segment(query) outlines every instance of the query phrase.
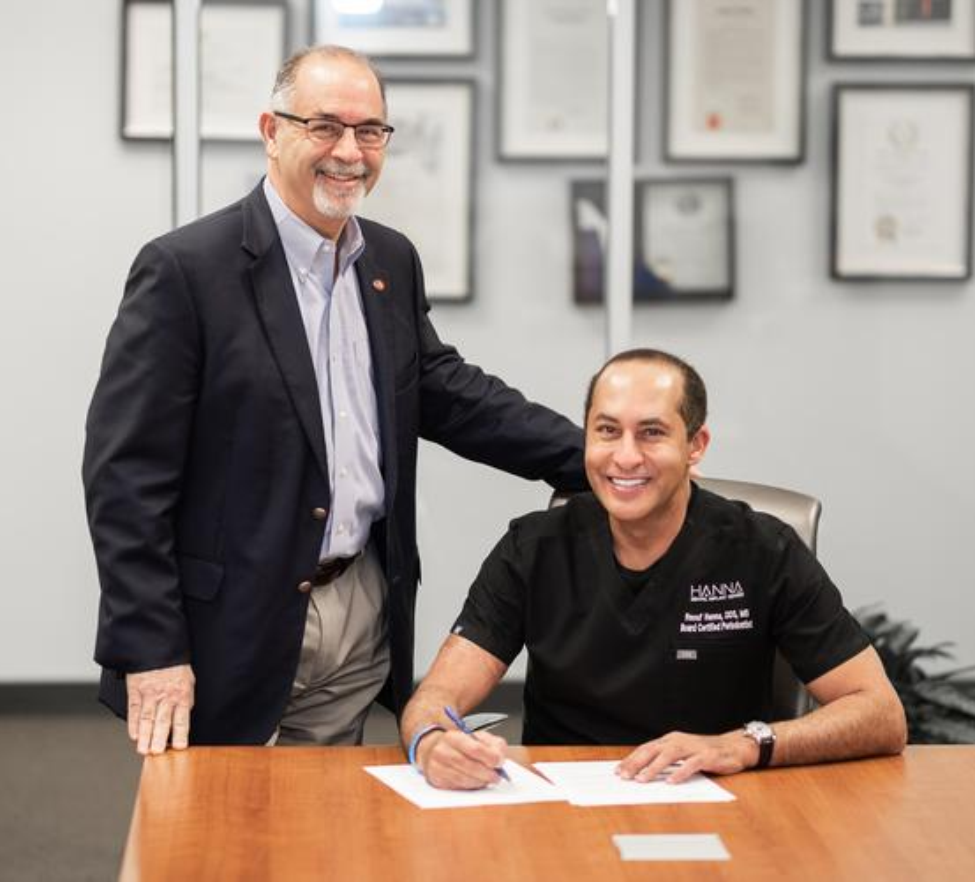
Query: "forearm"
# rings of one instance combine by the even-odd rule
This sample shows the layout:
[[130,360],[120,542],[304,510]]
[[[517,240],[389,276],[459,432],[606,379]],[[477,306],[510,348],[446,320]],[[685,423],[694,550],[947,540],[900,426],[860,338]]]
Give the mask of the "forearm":
[[436,724],[448,729],[453,727],[443,709],[449,706],[463,716],[485,699],[504,674],[507,665],[466,638],[450,635],[441,648],[428,675],[407,704],[400,721],[401,740],[406,750],[415,733],[425,726]]
[[906,724],[903,708],[893,689],[877,693],[855,693],[841,697],[800,718],[772,724],[777,737],[771,765],[779,766],[831,761],[877,755],[897,754],[903,750],[906,742]]

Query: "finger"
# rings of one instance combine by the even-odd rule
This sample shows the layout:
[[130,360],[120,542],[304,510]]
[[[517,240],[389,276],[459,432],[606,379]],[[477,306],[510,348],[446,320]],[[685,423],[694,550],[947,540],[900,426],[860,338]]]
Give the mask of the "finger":
[[484,740],[479,736],[472,737],[458,731],[447,732],[442,742],[445,756],[452,755],[463,758],[471,762],[491,768],[501,765],[505,759],[507,745],[504,740],[495,736],[485,735]]
[[151,741],[154,724],[156,707],[158,700],[155,696],[148,698],[143,698],[138,720],[138,736],[137,751],[142,755],[147,755],[150,748]]
[[153,754],[160,754],[165,751],[169,738],[173,715],[173,708],[171,703],[164,700],[157,705],[149,750]]
[[175,749],[183,749],[188,748],[190,727],[190,707],[185,704],[179,704],[175,709],[173,716],[172,731],[172,747]]
[[637,748],[621,761],[617,767],[617,774],[624,779],[628,780],[634,778],[640,770],[646,767],[658,754],[662,747],[658,739],[645,743]]
[[139,730],[139,725],[142,703],[138,693],[130,692],[127,708],[127,726],[129,739],[135,742],[138,738]]
[[666,769],[672,764],[683,758],[686,752],[677,746],[669,745],[657,754],[652,761],[636,774],[635,780],[644,783],[654,780]]
[[702,753],[688,757],[669,774],[666,778],[667,783],[678,784],[687,780],[692,776],[705,768],[707,761],[706,755]]

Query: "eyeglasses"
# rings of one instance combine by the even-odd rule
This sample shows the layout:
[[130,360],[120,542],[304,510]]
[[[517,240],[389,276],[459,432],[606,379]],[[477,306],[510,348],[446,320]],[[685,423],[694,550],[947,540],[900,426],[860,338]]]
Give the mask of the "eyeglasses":
[[380,149],[387,144],[394,128],[386,124],[374,123],[349,124],[337,119],[328,117],[311,117],[305,118],[281,111],[274,111],[274,115],[299,125],[304,126],[309,137],[320,143],[333,145],[343,138],[346,129],[353,129],[356,144],[362,149]]

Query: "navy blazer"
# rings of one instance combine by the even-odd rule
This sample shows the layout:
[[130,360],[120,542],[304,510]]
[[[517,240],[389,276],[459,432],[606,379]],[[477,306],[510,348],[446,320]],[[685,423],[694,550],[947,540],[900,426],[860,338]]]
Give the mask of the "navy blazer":
[[[95,659],[103,668],[101,700],[125,716],[125,674],[190,662],[197,678],[191,728],[191,743],[265,744],[282,716],[296,671],[309,597],[296,587],[316,570],[325,524],[312,513],[331,504],[316,378],[286,258],[260,185],[240,202],[152,241],[136,257],[108,343],[88,418],[83,472],[90,525],[102,588]],[[584,486],[581,430],[463,360],[455,349],[441,342],[428,318],[420,260],[409,240],[392,229],[360,219],[366,249],[355,264],[369,333],[380,424],[386,513],[372,530],[388,582],[388,619],[392,668],[384,699],[398,712],[412,691],[413,621],[419,562],[416,544],[415,482],[418,436],[437,442],[463,456],[564,489]]]

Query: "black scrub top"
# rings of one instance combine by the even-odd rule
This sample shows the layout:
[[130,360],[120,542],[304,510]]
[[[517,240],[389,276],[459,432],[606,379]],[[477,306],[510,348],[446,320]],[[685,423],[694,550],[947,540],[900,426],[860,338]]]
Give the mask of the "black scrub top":
[[592,494],[577,495],[563,507],[518,518],[484,562],[453,630],[509,665],[524,646],[528,652],[523,740],[525,744],[637,744],[675,730],[707,735],[724,732],[770,715],[773,656],[777,646],[803,681],[808,683],[859,653],[870,644],[822,567],[790,527],[741,503],[723,499],[694,485],[685,523],[669,550],[640,580],[620,570],[615,560],[607,514]]

